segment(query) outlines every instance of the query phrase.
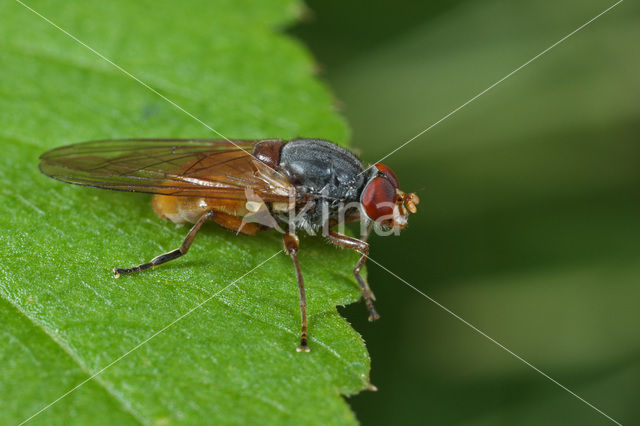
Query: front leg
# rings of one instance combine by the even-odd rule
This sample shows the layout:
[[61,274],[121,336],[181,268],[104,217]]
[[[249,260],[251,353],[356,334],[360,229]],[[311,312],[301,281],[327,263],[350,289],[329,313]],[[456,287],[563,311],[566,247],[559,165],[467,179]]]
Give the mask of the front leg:
[[369,321],[373,321],[379,319],[379,315],[376,311],[373,304],[371,294],[368,285],[361,276],[360,272],[367,258],[369,250],[369,245],[365,242],[330,230],[326,235],[326,237],[329,241],[338,246],[344,248],[348,248],[357,251],[362,255],[355,267],[353,271],[354,275],[357,280],[362,292],[366,304],[370,314]]
[[[370,221],[368,224],[362,231],[359,239],[364,242],[367,242],[374,225],[374,222]],[[376,301],[376,297],[369,285],[368,281],[365,281],[366,288],[372,301]]]

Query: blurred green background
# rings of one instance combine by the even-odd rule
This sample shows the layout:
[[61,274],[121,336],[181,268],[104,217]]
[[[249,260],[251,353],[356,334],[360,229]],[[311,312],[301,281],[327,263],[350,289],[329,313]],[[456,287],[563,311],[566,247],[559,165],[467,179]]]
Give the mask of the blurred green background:
[[[405,191],[419,190],[422,203],[401,237],[374,238],[371,256],[623,424],[640,424],[640,136],[640,7],[627,0],[385,161],[397,172]],[[352,144],[366,161],[375,161],[613,4],[605,1],[471,1],[389,2],[310,0],[308,18],[291,31],[310,47],[352,127]],[[391,276],[370,263],[369,275],[382,319],[373,325],[367,323],[364,304],[352,305],[342,311],[366,339],[372,358],[372,381],[380,391],[365,392],[349,400],[363,424],[461,424],[470,425],[611,424],[603,416]]]

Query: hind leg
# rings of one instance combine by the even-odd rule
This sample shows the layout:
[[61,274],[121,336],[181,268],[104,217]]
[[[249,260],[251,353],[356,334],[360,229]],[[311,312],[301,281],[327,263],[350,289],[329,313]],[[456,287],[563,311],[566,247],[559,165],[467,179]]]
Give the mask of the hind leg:
[[204,222],[213,218],[218,214],[213,211],[209,211],[201,216],[193,226],[187,235],[180,247],[176,249],[158,256],[154,258],[150,261],[130,268],[115,268],[113,269],[115,277],[117,278],[122,274],[129,274],[142,271],[178,258],[187,253],[197,234]]

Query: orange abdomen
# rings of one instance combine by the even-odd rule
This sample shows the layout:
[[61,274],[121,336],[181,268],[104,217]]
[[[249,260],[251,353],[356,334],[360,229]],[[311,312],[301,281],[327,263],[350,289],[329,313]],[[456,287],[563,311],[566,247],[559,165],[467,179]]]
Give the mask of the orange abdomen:
[[243,217],[249,212],[246,208],[246,202],[242,200],[217,199],[200,197],[191,197],[160,195],[153,196],[152,205],[155,213],[162,218],[166,219],[178,224],[189,223],[194,223],[206,212],[212,210],[234,216],[239,217]]

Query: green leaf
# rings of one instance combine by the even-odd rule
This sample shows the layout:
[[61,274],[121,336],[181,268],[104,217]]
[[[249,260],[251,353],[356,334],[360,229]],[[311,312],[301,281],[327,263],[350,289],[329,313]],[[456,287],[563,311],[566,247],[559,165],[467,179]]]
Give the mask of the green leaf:
[[[34,418],[32,422],[46,424],[79,424],[268,423],[355,423],[355,417],[341,396],[356,393],[368,385],[369,357],[360,335],[337,313],[336,306],[356,302],[360,293],[350,272],[358,256],[332,247],[316,238],[302,237],[300,261],[307,285],[311,354],[296,353],[300,321],[295,276],[290,259],[281,253],[244,277],[246,273],[282,249],[280,234],[266,232],[255,237],[239,236],[214,226],[206,226],[185,258],[144,274],[113,279],[111,267],[133,265],[178,246],[189,229],[163,221],[152,213],[149,196],[105,191],[66,185],[47,178],[37,171],[38,155],[47,149],[81,140],[127,137],[219,137],[15,1],[0,4],[0,30],[0,138],[3,150],[0,160],[0,322],[0,395],[4,395],[1,422],[11,424],[24,420],[208,298],[208,302]],[[246,2],[135,2],[119,1],[69,4],[47,1],[28,2],[34,9],[229,138],[251,138],[313,136],[344,143],[349,135],[344,121],[333,110],[331,93],[313,77],[313,61],[299,43],[277,31],[294,20],[301,8],[297,1]]]

